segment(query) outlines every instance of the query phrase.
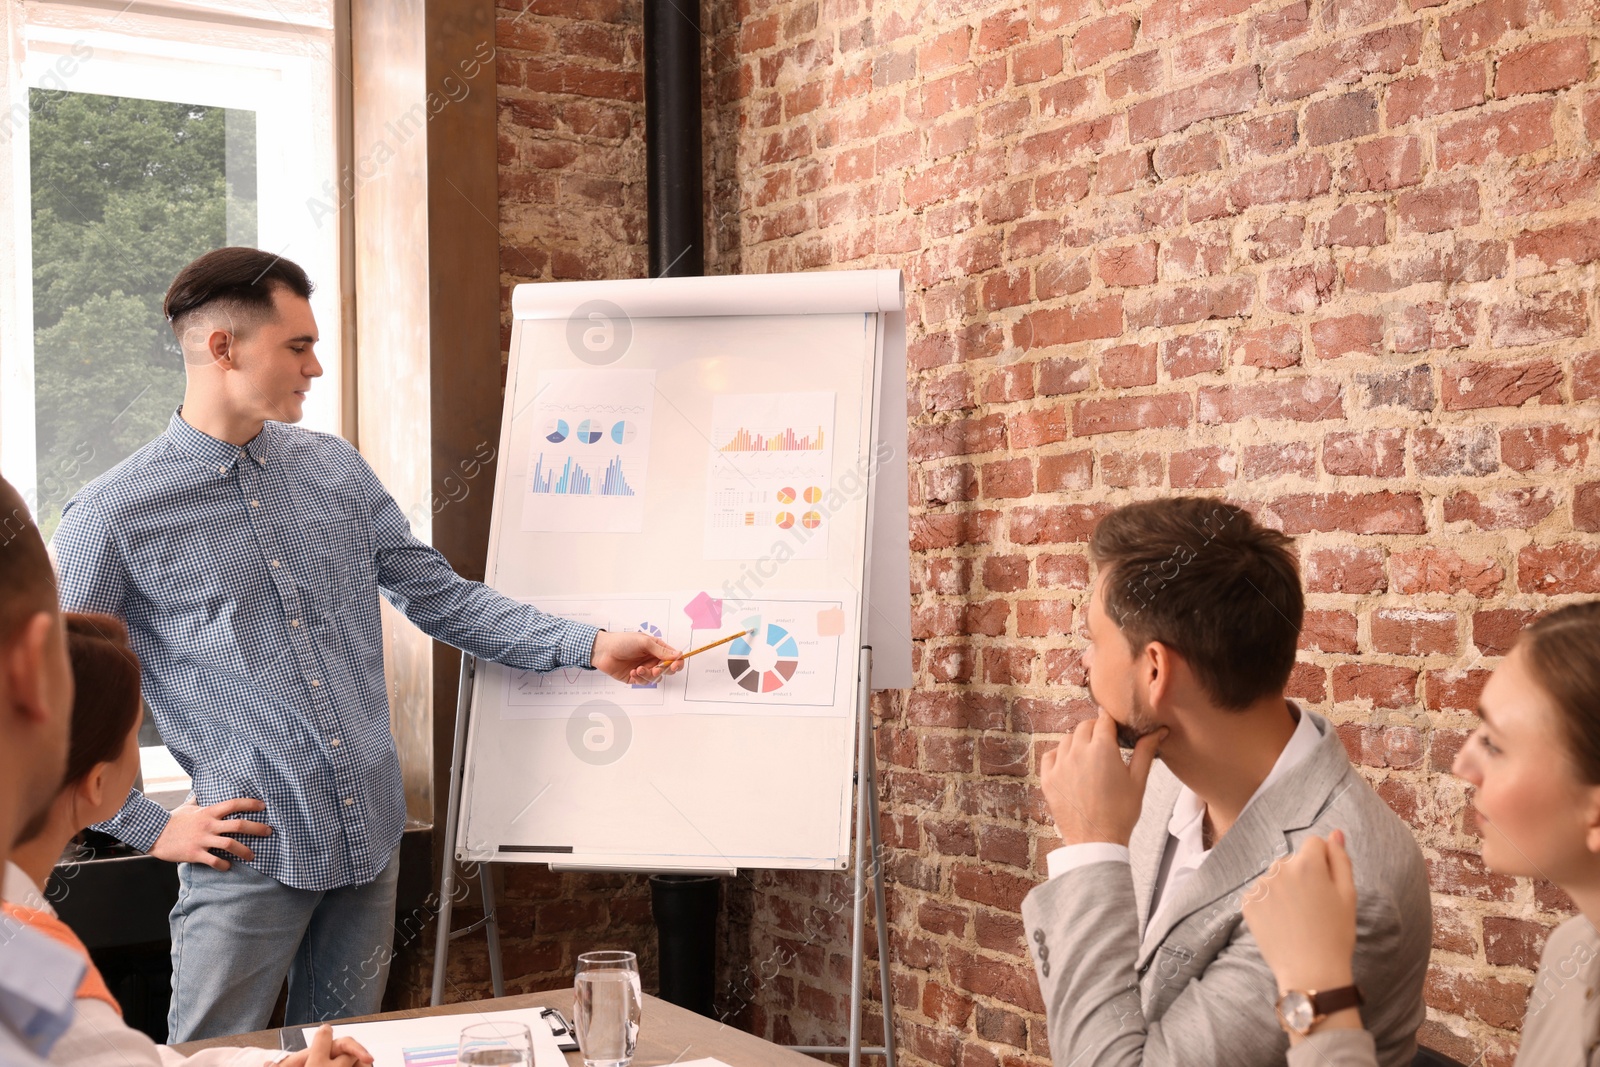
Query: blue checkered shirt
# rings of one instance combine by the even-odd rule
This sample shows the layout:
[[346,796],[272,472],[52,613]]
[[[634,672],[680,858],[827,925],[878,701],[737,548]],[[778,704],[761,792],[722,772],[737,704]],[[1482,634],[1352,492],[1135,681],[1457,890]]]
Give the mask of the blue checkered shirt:
[[[426,633],[486,660],[542,671],[588,665],[597,629],[556,618],[455,574],[442,554],[415,538],[402,511],[355,449],[339,438],[272,421],[242,449],[203,434],[175,413],[166,432],[80,491],[68,505],[53,542],[65,609],[111,613],[125,619],[143,667],[143,691],[166,745],[193,781],[193,794],[202,806],[241,796],[263,799],[271,836],[248,839],[256,858],[250,866],[291,886],[313,891],[375,880],[399,842],[406,816],[401,771],[389,721],[380,620],[380,593]],[[119,814],[99,828],[148,852],[168,821],[166,810],[135,790]]]

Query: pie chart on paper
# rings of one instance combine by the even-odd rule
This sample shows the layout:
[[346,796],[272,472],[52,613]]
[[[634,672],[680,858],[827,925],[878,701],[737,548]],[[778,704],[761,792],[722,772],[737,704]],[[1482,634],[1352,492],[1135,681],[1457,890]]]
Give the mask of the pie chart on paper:
[[763,628],[760,615],[744,619],[746,635],[730,643],[727,663],[730,674],[736,684],[752,693],[770,693],[779,690],[794,676],[799,664],[798,642],[785,629],[775,624],[768,624]]

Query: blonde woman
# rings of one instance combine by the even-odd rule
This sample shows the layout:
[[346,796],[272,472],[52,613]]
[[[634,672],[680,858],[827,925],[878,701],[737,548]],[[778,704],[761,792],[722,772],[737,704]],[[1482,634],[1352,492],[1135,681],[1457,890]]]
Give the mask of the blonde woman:
[[[1518,1067],[1600,1067],[1600,936],[1595,928],[1600,919],[1600,602],[1558,609],[1526,629],[1484,687],[1479,706],[1480,723],[1457,755],[1453,772],[1472,785],[1485,865],[1502,874],[1548,878],[1577,903],[1579,914],[1553,932],[1546,945],[1522,1030]],[[1319,1012],[1316,993],[1350,986],[1355,916],[1355,891],[1341,833],[1308,839],[1293,858],[1282,860],[1249,891],[1242,912],[1280,986],[1279,1014],[1291,1036],[1290,1067],[1366,1067],[1375,1063],[1372,1041],[1355,1006]]]

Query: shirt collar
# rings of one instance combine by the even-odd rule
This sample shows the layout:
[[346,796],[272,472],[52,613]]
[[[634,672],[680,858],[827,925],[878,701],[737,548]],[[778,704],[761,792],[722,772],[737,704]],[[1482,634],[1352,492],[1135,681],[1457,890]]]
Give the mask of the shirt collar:
[[46,912],[51,915],[55,914],[53,907],[45,898],[29,876],[16,863],[8,861],[5,868],[0,894],[5,902]]
[[[1298,717],[1296,728],[1280,753],[1272,768],[1242,809],[1241,814],[1274,783],[1312,752],[1323,737],[1312,716],[1301,709],[1292,701],[1287,701],[1288,706]],[[1198,837],[1202,830],[1201,822],[1205,806],[1187,785],[1180,787],[1168,825],[1168,833],[1181,840],[1191,835]]]
[[247,456],[260,466],[267,464],[277,432],[277,424],[271,421],[264,422],[262,431],[243,446],[237,446],[217,439],[197,429],[182,418],[181,407],[170,417],[167,436],[184,451],[220,473],[227,473],[238,460]]

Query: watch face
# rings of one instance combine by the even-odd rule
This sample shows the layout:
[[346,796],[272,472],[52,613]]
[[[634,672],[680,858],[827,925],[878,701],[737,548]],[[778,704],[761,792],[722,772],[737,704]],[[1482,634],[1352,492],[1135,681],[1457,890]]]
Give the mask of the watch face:
[[1305,993],[1298,991],[1290,991],[1280,998],[1279,1009],[1285,1023],[1288,1027],[1301,1034],[1307,1033],[1315,1021],[1315,1012],[1311,1001]]

